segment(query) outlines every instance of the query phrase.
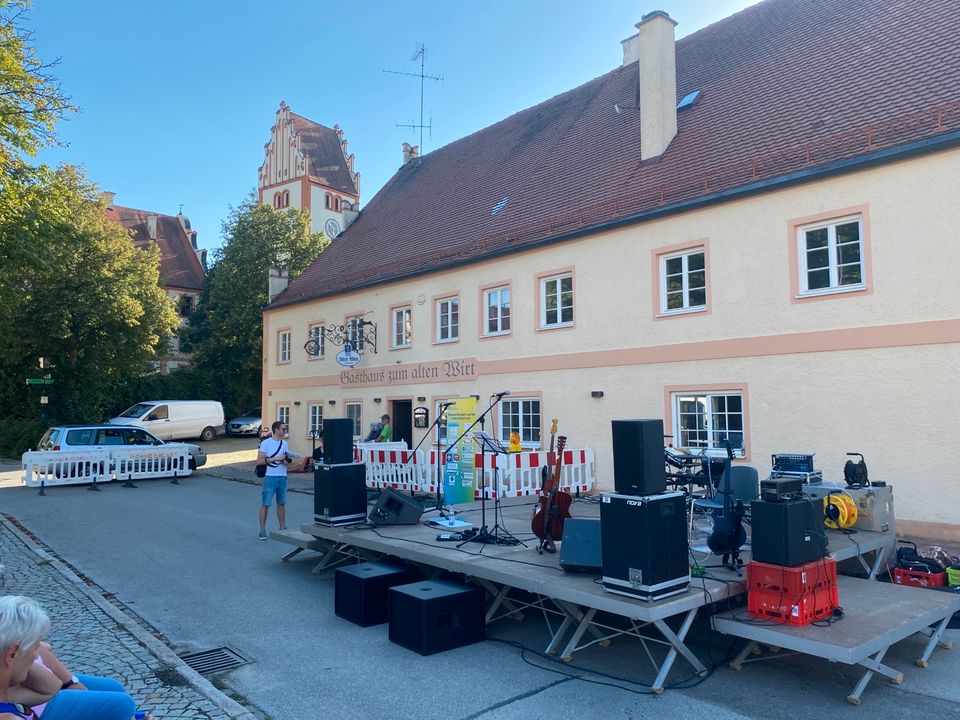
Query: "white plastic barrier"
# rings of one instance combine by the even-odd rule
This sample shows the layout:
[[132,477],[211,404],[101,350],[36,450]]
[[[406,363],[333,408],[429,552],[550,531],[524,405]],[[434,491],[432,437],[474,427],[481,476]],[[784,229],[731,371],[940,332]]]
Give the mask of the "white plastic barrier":
[[119,480],[131,480],[173,476],[178,477],[191,475],[189,449],[185,446],[125,446],[112,448],[110,453],[113,464],[113,474]]
[[182,445],[165,446],[120,446],[95,450],[27,452],[22,455],[23,483],[31,487],[108,482],[114,479],[143,479],[176,476],[187,476],[191,474],[189,449]]
[[99,482],[112,480],[110,452],[106,450],[93,450],[91,451],[63,452],[59,451],[27,452],[22,455],[23,482],[30,487],[91,483],[95,480]]

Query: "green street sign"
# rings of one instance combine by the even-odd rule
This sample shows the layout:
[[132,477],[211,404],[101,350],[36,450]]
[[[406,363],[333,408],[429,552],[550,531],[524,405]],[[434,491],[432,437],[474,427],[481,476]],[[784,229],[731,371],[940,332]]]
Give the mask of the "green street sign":
[[53,379],[47,378],[26,378],[26,385],[50,385],[54,383]]

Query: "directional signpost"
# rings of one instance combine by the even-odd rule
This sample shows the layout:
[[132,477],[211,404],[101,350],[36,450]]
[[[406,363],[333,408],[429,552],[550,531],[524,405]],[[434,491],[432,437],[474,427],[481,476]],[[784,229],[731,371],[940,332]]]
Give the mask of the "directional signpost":
[[[26,386],[37,385],[53,385],[54,381],[50,373],[46,373],[42,378],[25,378]],[[42,370],[52,367],[46,359],[41,357],[39,360],[39,367]],[[48,395],[44,394],[40,396],[40,403],[43,407],[49,404],[49,400]],[[47,413],[45,408],[41,408],[40,419],[46,419]]]

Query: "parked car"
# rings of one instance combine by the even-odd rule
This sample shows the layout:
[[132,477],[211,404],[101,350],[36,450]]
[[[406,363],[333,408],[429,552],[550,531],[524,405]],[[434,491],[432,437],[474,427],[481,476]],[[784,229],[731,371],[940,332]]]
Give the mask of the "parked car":
[[173,440],[189,438],[198,438],[204,441],[213,440],[217,434],[224,432],[225,417],[221,403],[216,401],[144,401],[129,408],[118,416],[107,421],[112,424],[138,426],[143,427],[162,440]]
[[229,420],[226,425],[226,435],[251,435],[259,437],[261,433],[262,425],[262,417],[260,408],[255,408],[246,411],[236,418]]
[[105,447],[122,445],[128,446],[184,445],[190,453],[190,468],[195,469],[206,464],[207,457],[203,449],[197,445],[186,443],[168,443],[142,428],[130,426],[122,426],[111,424],[102,425],[72,425],[51,427],[43,435],[37,445],[37,451],[67,451],[100,449]]

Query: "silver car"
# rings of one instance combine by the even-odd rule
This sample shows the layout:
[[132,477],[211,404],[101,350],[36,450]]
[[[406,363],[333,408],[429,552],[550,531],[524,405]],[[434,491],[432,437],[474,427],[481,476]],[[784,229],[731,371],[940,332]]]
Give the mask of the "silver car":
[[250,435],[259,437],[261,433],[262,423],[262,417],[260,408],[255,408],[245,412],[239,417],[229,420],[226,425],[226,435]]
[[205,464],[208,458],[202,448],[194,444],[177,442],[167,443],[142,428],[109,424],[103,425],[72,425],[51,427],[43,435],[37,445],[37,451],[87,450],[119,445],[126,446],[177,445],[186,446],[190,454],[190,469],[193,470]]

